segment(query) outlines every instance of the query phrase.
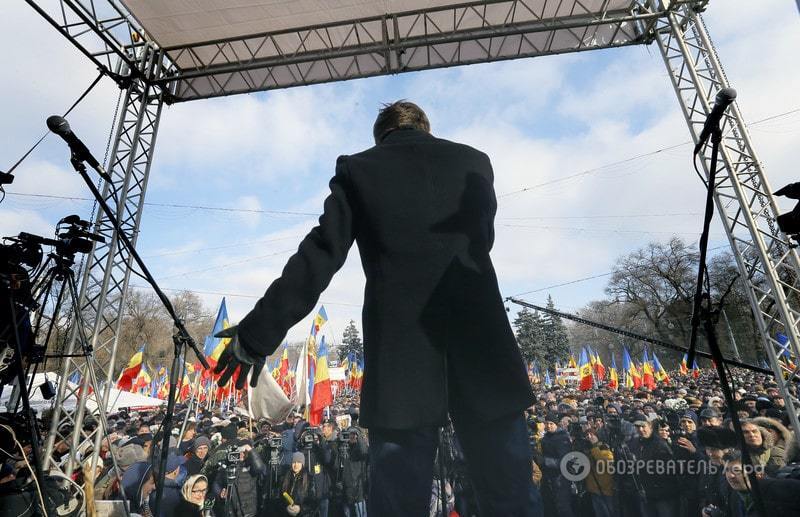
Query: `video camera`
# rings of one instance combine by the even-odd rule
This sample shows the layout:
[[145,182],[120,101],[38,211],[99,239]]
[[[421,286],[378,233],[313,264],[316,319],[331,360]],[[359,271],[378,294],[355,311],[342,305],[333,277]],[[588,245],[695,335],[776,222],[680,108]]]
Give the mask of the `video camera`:
[[76,253],[87,253],[91,251],[94,242],[102,243],[106,241],[103,236],[91,233],[88,229],[91,224],[76,215],[70,215],[60,220],[56,227],[56,240],[24,232],[15,237],[7,237],[3,239],[8,242],[0,244],[0,272],[19,272],[19,268],[32,270],[40,265],[43,257],[42,246],[49,246],[53,248],[56,256],[69,259],[70,264]]
[[315,443],[319,443],[322,439],[321,429],[318,427],[311,427],[309,426],[304,429],[300,436],[298,441],[300,446],[306,449],[312,449]]

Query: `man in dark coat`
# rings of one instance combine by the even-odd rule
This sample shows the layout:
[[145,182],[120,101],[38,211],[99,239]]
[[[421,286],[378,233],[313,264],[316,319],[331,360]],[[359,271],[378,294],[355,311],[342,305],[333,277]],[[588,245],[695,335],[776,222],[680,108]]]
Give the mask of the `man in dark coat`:
[[542,466],[542,494],[544,502],[546,516],[572,517],[574,514],[572,506],[571,487],[569,482],[562,473],[561,464],[562,460],[572,449],[570,437],[566,430],[558,427],[559,415],[555,413],[549,413],[545,419],[545,432],[541,440]]
[[398,102],[382,108],[372,130],[377,145],[358,154],[339,157],[319,224],[302,241],[298,250],[253,309],[228,336],[238,333],[219,361],[220,383],[225,384],[241,364],[241,385],[252,366],[256,380],[267,355],[273,353],[291,327],[311,311],[334,274],[344,263],[352,243],[357,242],[366,281],[363,315],[365,365],[361,398],[361,425],[370,429],[370,515],[422,515],[428,508],[438,428],[452,418],[480,496],[485,515],[535,515],[530,455],[523,412],[535,399],[506,313],[489,253],[494,241],[493,221],[497,209],[490,158],[474,148],[431,136],[427,115],[414,103]]
[[673,517],[679,515],[679,502],[677,498],[677,483],[672,474],[666,474],[669,463],[671,472],[675,472],[676,466],[672,449],[658,434],[658,430],[652,421],[640,419],[633,422],[640,436],[633,442],[631,449],[638,463],[648,467],[638,473],[644,493],[642,504],[644,517]]

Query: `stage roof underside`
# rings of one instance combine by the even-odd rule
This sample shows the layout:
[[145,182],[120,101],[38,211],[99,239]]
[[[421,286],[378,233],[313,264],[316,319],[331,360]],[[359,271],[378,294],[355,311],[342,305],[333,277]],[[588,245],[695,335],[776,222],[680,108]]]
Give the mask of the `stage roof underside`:
[[[108,75],[125,87],[131,74],[165,90],[167,103],[468,64],[649,43],[655,40],[657,22],[688,3],[697,12],[703,11],[709,0],[485,0],[481,1],[441,0],[25,0]],[[117,71],[116,59],[126,65]]]
[[165,53],[172,70],[156,79],[160,84],[169,86],[175,101],[179,101],[466,64],[650,42],[656,18],[665,13],[649,9],[650,0],[514,0],[470,2],[447,0],[430,1],[414,0],[173,0],[168,2],[149,0],[122,0],[125,6],[147,35]]

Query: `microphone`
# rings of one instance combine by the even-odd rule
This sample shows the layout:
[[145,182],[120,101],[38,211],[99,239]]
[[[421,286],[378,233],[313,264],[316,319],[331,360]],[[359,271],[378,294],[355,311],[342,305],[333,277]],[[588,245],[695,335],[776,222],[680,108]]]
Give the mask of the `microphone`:
[[81,160],[87,162],[93,168],[97,169],[100,165],[82,141],[72,132],[68,122],[62,116],[54,115],[47,118],[46,123],[49,130],[59,136],[67,142],[74,155]]
[[714,105],[711,111],[707,117],[706,121],[699,137],[699,140],[694,149],[694,155],[698,154],[710,136],[713,129],[719,127],[719,123],[726,109],[735,99],[737,95],[736,90],[732,88],[724,88],[717,93]]

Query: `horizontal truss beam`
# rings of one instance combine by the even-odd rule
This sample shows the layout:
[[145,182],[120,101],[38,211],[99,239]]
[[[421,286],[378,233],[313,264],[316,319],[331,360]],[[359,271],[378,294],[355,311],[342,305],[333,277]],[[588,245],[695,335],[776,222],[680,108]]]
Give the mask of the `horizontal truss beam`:
[[[26,0],[30,5],[104,72],[127,89],[132,77],[164,90],[165,101],[176,102],[461,65],[649,43],[654,40],[657,21],[687,3],[700,12],[708,0],[630,0],[624,9],[609,9],[610,0],[593,10],[580,0],[542,2],[535,0],[486,0],[273,32],[160,48],[118,0]],[[151,48],[155,63],[144,63],[139,59],[145,46]]]

